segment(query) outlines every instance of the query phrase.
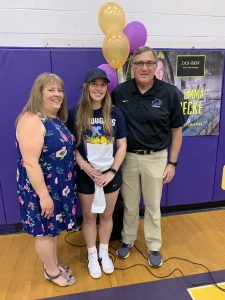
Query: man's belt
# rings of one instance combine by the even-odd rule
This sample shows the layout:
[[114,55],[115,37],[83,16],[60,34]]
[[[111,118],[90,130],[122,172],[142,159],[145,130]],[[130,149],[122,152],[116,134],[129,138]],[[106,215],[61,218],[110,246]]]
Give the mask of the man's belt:
[[146,150],[130,150],[126,151],[129,153],[133,153],[141,155],[147,155],[153,153],[151,152],[155,152],[162,151],[162,149],[150,149]]

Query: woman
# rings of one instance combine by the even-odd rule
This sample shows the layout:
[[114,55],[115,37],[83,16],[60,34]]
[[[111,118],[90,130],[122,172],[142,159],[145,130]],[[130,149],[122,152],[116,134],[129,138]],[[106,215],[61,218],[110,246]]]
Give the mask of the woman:
[[21,216],[24,231],[36,237],[35,244],[35,249],[45,268],[44,277],[49,280],[60,286],[68,286],[74,284],[76,280],[71,274],[71,270],[58,262],[56,250],[56,238],[61,231],[65,230],[69,231],[76,227],[75,210],[76,191],[75,172],[75,140],[73,136],[64,125],[67,119],[67,113],[66,100],[64,94],[64,85],[61,79],[57,75],[49,73],[45,73],[38,76],[33,85],[29,99],[22,112],[17,118],[16,135],[18,152],[17,175],[17,184]]
[[157,78],[163,81],[174,85],[174,77],[172,67],[165,52],[159,51],[158,54],[158,62],[156,67],[155,74],[156,78]]
[[[108,90],[108,86],[109,80],[105,71],[97,68],[88,71],[83,86],[82,96],[77,108],[70,109],[68,127],[74,132],[76,132],[77,146],[76,154],[78,167],[77,180],[78,196],[80,200],[83,214],[83,222],[82,229],[88,252],[88,267],[90,275],[94,278],[98,278],[102,276],[99,260],[101,263],[104,273],[109,274],[113,273],[114,269],[112,261],[109,257],[108,250],[109,239],[112,231],[112,215],[122,181],[122,176],[120,167],[124,159],[126,151],[126,138],[127,132],[125,122],[122,113],[118,108],[112,107],[111,100]],[[98,231],[100,244],[98,255],[96,247],[96,239],[97,233],[96,218],[99,211],[99,224]],[[104,189],[103,198],[100,189]],[[97,191],[100,192],[97,196]]]

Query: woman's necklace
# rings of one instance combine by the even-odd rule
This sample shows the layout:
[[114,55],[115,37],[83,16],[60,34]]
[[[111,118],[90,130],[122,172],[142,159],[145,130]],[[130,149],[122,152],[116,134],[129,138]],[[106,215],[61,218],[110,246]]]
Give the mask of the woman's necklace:
[[[61,138],[66,142],[67,142],[71,145],[73,145],[75,140],[73,135],[72,135],[68,129],[61,121],[58,117],[54,118],[50,118],[50,120],[54,126],[60,134]],[[62,126],[65,129],[66,133],[66,135],[62,130]],[[59,122],[61,124],[57,124],[55,121]]]

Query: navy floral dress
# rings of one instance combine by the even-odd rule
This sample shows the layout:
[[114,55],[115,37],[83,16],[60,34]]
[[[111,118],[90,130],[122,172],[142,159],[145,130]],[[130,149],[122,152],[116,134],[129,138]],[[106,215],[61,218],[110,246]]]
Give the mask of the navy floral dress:
[[39,198],[32,186],[27,175],[23,162],[18,143],[17,144],[18,153],[17,170],[17,189],[22,223],[24,231],[35,236],[45,236],[47,235],[53,237],[58,235],[61,231],[65,230],[69,231],[76,227],[76,217],[75,219],[76,207],[75,205],[77,196],[76,191],[75,164],[75,141],[74,137],[65,126],[58,118],[52,119],[40,118],[46,130],[43,147],[39,162],[43,172],[46,185],[49,191],[49,193],[54,203],[54,214],[48,219],[41,216],[41,208],[39,202]]

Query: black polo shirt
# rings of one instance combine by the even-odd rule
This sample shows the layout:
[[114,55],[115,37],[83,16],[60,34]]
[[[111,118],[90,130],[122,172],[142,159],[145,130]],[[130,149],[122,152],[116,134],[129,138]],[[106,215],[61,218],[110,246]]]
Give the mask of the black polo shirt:
[[176,87],[160,80],[154,77],[154,85],[147,91],[143,94],[141,94],[134,79],[132,79],[120,84],[113,90],[112,95],[113,102],[121,109],[126,119],[128,130],[128,135],[127,140],[128,144],[127,149],[128,151],[135,150],[141,150],[154,149],[161,150],[165,149],[170,145],[171,135],[171,128],[175,128],[182,127],[184,123],[184,118],[178,96]]

